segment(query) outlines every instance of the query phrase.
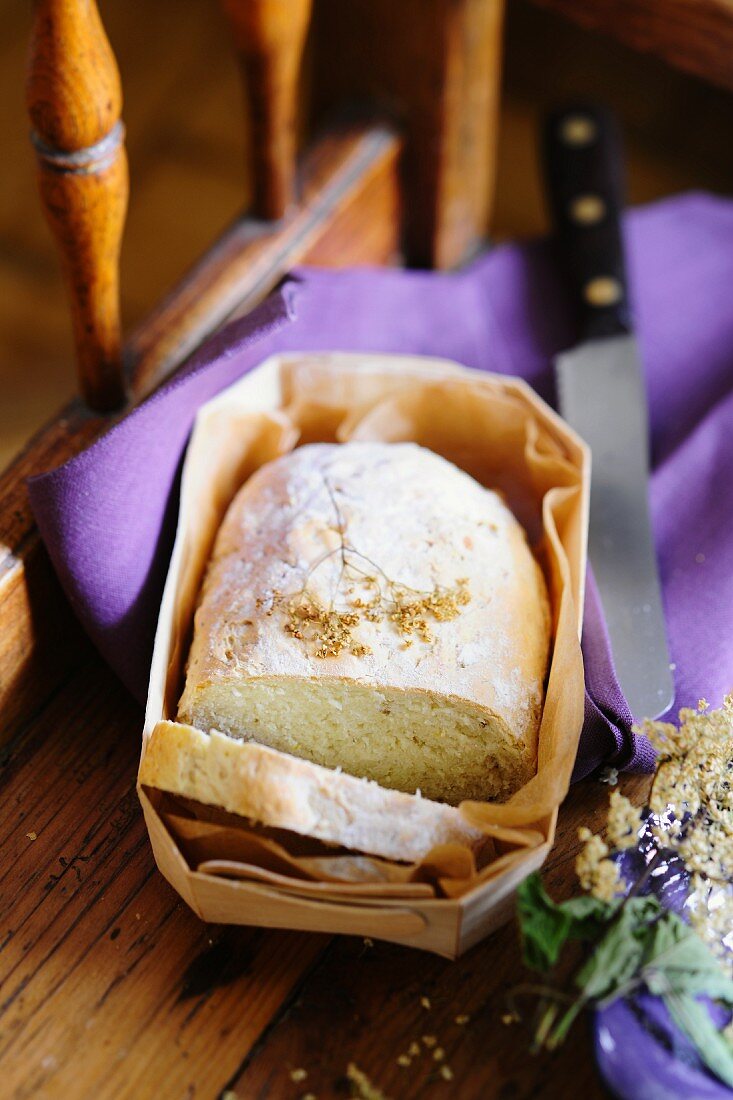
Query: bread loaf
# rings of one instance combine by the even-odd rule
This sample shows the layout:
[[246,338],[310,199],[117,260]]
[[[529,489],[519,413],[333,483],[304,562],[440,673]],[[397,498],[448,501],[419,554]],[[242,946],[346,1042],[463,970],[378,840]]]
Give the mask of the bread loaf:
[[[505,799],[533,775],[549,645],[549,613],[544,581],[521,528],[499,497],[441,458],[415,444],[352,443],[307,445],[259,469],[237,494],[220,529],[199,602],[178,720],[208,734],[212,729],[239,741],[251,742],[400,791],[454,804],[464,799]],[[201,769],[217,767],[211,754],[199,752]]]

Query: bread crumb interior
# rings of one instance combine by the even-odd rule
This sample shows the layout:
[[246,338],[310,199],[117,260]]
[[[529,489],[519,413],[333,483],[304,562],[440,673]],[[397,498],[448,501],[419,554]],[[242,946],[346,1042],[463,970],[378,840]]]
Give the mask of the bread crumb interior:
[[321,676],[313,680],[284,677],[268,677],[198,687],[192,713],[181,713],[179,717],[205,731],[215,729],[237,739],[250,740],[309,761],[378,782],[381,786],[455,804],[465,799],[504,801],[531,777],[524,741],[517,740],[500,717],[468,701],[418,690],[389,690],[348,680]]

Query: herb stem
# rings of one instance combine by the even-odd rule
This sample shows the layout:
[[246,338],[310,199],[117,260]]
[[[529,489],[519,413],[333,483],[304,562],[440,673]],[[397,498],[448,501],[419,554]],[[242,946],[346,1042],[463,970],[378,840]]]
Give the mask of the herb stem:
[[584,1008],[589,1000],[582,994],[574,1001],[556,1026],[548,1036],[545,1043],[545,1048],[549,1051],[555,1050],[564,1041],[570,1028],[579,1014]]
[[539,1022],[535,1032],[532,1046],[534,1052],[538,1051],[546,1045],[547,1037],[551,1030],[557,1016],[559,1008],[557,1001],[544,1001],[541,1008]]

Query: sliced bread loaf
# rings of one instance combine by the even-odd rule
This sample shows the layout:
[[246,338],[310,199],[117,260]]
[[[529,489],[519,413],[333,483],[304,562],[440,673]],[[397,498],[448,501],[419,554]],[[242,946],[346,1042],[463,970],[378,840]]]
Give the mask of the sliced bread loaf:
[[[239,491],[222,524],[199,602],[179,719],[206,734],[213,730],[401,791],[455,804],[464,799],[506,799],[533,775],[550,635],[548,604],[543,578],[521,528],[501,499],[440,457],[415,444],[352,443],[307,445],[262,467]],[[221,767],[199,748],[200,767]]]

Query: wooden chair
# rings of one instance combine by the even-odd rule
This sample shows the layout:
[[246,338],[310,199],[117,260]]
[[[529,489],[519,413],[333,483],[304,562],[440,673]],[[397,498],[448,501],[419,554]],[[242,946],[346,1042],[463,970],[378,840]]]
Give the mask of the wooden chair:
[[[123,340],[120,329],[118,259],[127,202],[127,172],[118,70],[93,0],[36,0],[28,79],[28,102],[43,205],[57,242],[69,287],[81,392],[0,477],[0,687],[4,737],[11,736],[30,696],[37,703],[40,683],[51,691],[61,674],[57,640],[74,629],[38,538],[27,504],[23,479],[75,454],[178,368],[201,342],[228,318],[252,308],[293,264],[304,261],[330,265],[405,262],[451,268],[472,254],[482,242],[490,214],[495,166],[504,0],[231,0],[223,0],[241,66],[250,119],[254,207],[231,226],[138,329]],[[578,0],[536,0],[540,4],[732,89],[733,7],[730,0],[675,0],[673,21],[666,0],[607,0],[589,5]],[[302,96],[301,63],[307,45],[312,64],[304,128],[311,137],[302,150],[297,149],[298,109]]]
[[[42,202],[58,246],[69,289],[81,393],[29,445],[0,481],[0,670],[0,701],[6,738],[12,735],[30,697],[37,704],[65,673],[57,639],[74,631],[30,517],[23,482],[26,476],[57,464],[87,445],[130,407],[157,388],[217,326],[261,300],[293,264],[303,261],[319,264],[390,263],[402,256],[420,264],[453,267],[478,247],[487,226],[493,180],[503,0],[315,0],[224,0],[250,113],[254,208],[237,220],[138,329],[124,339],[120,329],[118,260],[127,204],[128,184],[120,83],[115,61],[94,3],[86,0],[36,0],[29,64],[28,101]],[[299,151],[296,140],[302,58],[307,38],[312,55],[312,80],[304,129],[314,137]]]
[[[501,1074],[487,1055],[482,1031],[467,1042],[454,1096],[488,1095],[488,1081],[516,1096],[563,1096],[565,1079],[588,1096],[601,1096],[582,1029],[552,1064],[526,1061],[526,1038],[502,1029],[503,989],[517,972],[513,932],[508,928],[456,965],[385,947],[371,970],[362,945],[348,940],[330,948],[311,935],[203,930],[154,870],[133,790],[141,716],[81,635],[53,574],[28,508],[23,479],[75,455],[166,379],[223,322],[259,302],[293,264],[409,263],[446,268],[458,264],[479,247],[488,223],[494,175],[503,0],[236,0],[225,0],[252,121],[251,147],[255,200],[137,330],[122,338],[119,313],[118,258],[127,201],[127,173],[119,75],[93,0],[36,0],[28,85],[28,99],[42,200],[68,278],[81,392],[34,438],[0,479],[0,742],[13,740],[4,801],[8,831],[0,869],[7,906],[3,957],[15,960],[0,1018],[14,1056],[0,1060],[7,1095],[89,1095],[152,1096],[215,1095],[227,1085],[242,1096],[290,1096],[309,1089],[289,1084],[288,1070],[323,1053],[336,1066],[370,1047],[355,1034],[351,1051],[328,1045],[331,1033],[342,1042],[353,1004],[380,1023],[385,1064],[394,1067],[409,1038],[437,1031],[446,1044],[457,1014],[478,1012],[504,1054]],[[661,53],[693,69],[702,65],[699,37],[679,33],[672,46],[661,13],[668,0],[587,3],[543,0],[575,17],[610,27],[618,10],[634,14],[614,32],[643,45],[654,26]],[[587,785],[571,793],[549,871],[556,886],[570,883],[575,824],[595,825],[601,801]],[[705,35],[733,37],[729,0],[679,0],[679,13],[705,10]],[[297,143],[302,57],[312,56],[303,149]],[[283,1016],[310,967],[308,1013]],[[279,1014],[283,1022],[250,1065],[247,1052]],[[419,1002],[430,993],[442,1024]],[[713,71],[729,85],[733,82],[721,59]]]

